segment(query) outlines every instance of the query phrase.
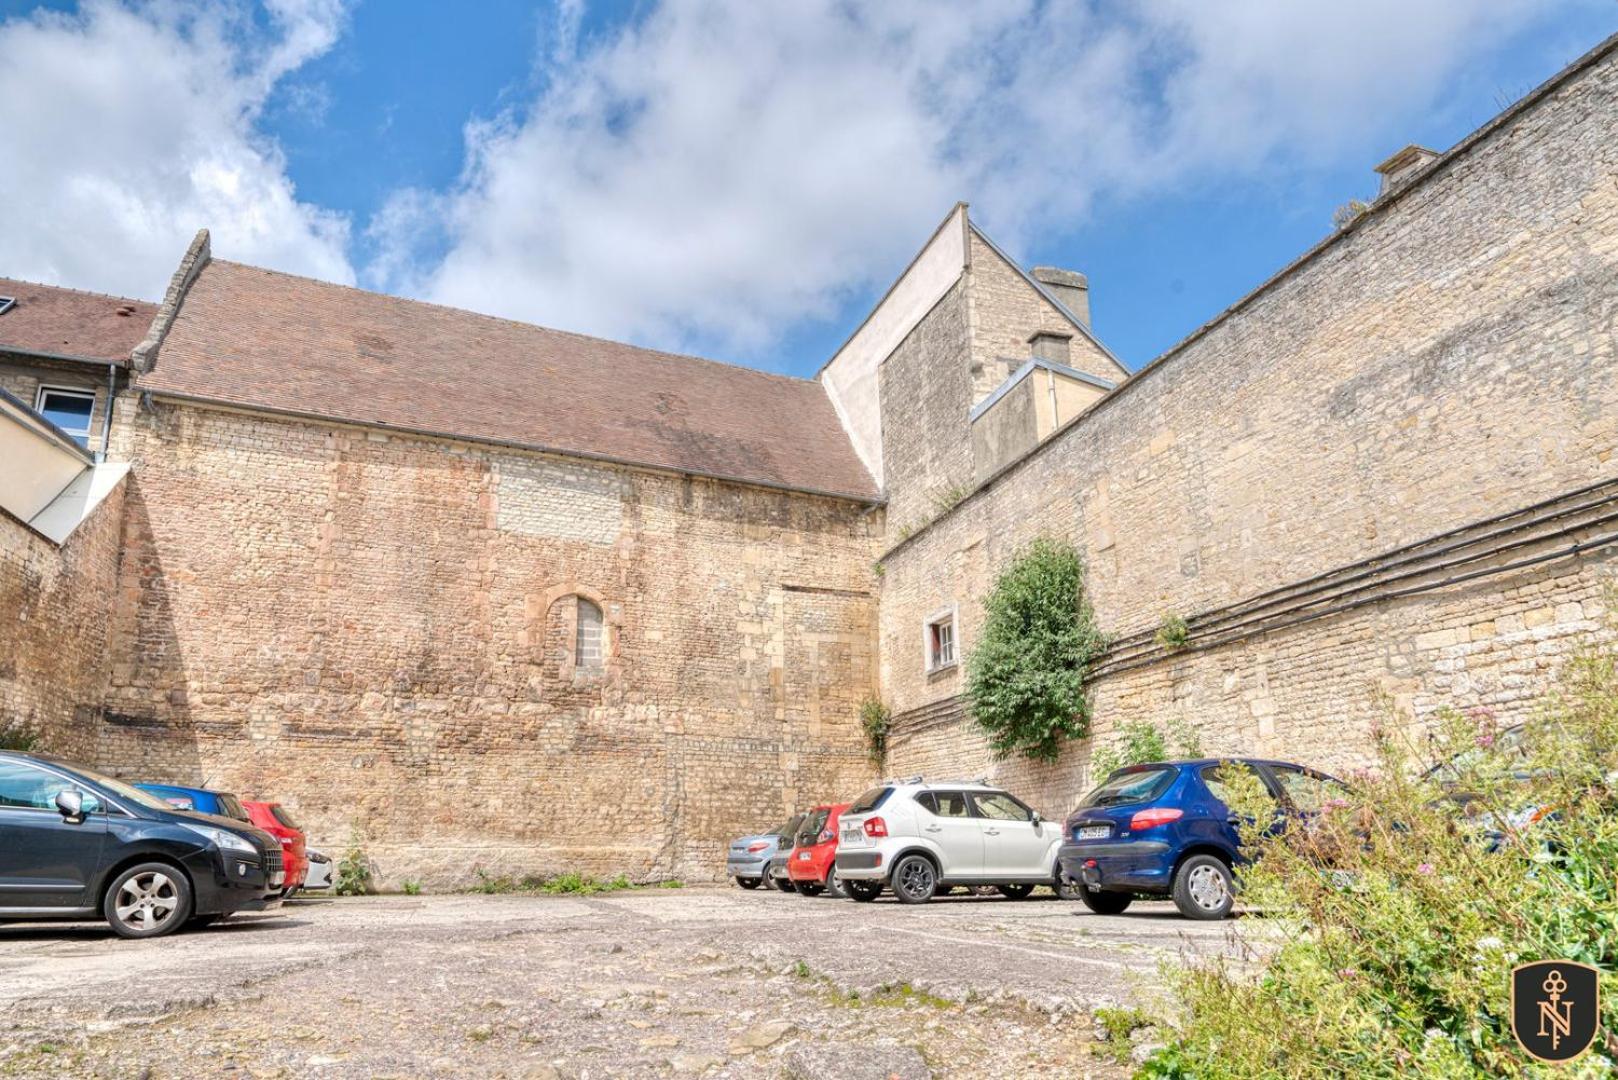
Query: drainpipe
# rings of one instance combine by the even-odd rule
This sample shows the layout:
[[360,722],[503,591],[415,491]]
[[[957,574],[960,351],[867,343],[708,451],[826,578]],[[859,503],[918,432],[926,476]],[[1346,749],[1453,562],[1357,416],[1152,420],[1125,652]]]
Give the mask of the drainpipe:
[[117,364],[108,363],[108,391],[104,408],[101,443],[99,449],[93,457],[97,464],[103,463],[107,460],[110,437],[112,414],[116,389],[116,380]]

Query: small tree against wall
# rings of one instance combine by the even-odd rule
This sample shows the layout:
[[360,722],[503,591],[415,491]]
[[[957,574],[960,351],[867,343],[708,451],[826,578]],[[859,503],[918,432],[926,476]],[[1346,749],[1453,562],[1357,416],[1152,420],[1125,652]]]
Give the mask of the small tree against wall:
[[1029,546],[1003,571],[985,602],[987,617],[981,636],[969,658],[967,695],[975,718],[988,734],[991,749],[999,758],[1019,754],[1037,760],[1055,760],[1065,741],[1087,735],[1091,714],[1084,686],[1085,675],[1107,646],[1085,592],[1083,564],[1072,544],[1041,538]]

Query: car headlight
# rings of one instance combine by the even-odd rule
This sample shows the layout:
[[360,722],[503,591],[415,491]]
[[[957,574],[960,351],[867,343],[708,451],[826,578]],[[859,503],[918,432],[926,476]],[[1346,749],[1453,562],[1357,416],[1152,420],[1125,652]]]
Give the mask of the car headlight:
[[199,835],[221,850],[250,854],[255,856],[259,854],[258,850],[246,837],[223,829],[186,823],[181,826]]

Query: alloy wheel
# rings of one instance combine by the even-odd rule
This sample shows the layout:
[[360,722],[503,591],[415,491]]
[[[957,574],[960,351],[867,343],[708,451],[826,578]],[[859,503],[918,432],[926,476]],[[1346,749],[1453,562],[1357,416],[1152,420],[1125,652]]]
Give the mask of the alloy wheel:
[[135,930],[145,932],[157,929],[174,916],[180,904],[180,891],[174,879],[161,871],[151,870],[130,877],[119,889],[113,905],[118,919]]
[[900,869],[896,886],[907,899],[918,899],[928,897],[933,891],[935,879],[931,864],[920,858],[910,858]]

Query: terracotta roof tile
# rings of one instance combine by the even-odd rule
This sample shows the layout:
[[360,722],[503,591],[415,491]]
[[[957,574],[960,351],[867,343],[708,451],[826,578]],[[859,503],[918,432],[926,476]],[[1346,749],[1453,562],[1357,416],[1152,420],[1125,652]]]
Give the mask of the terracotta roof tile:
[[0,351],[8,349],[126,363],[133,348],[144,338],[156,313],[157,304],[4,278],[0,278],[0,296],[16,301],[0,315]]
[[183,302],[151,372],[139,380],[145,389],[354,422],[501,442],[868,500],[877,495],[820,383],[631,346],[216,260],[202,270]]

